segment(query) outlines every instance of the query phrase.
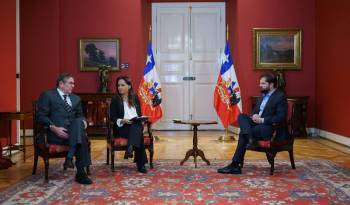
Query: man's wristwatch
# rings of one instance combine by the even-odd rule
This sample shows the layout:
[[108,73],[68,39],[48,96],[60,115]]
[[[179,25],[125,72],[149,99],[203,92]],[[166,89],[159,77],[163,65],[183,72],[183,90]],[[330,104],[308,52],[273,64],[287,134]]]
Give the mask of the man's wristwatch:
[[52,124],[50,124],[49,127],[50,129],[55,126]]

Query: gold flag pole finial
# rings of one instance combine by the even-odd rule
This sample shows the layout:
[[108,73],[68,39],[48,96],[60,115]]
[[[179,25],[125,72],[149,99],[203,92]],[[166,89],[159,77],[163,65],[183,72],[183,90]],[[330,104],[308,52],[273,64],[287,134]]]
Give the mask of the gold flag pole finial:
[[150,24],[149,29],[149,41],[153,40],[151,39],[152,35],[151,37],[152,33],[152,26]]
[[229,32],[229,28],[227,23],[226,28],[226,41],[228,41]]

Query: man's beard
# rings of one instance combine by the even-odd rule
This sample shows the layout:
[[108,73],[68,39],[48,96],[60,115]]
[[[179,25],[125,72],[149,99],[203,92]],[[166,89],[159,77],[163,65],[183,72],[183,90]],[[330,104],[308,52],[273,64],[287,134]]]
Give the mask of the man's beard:
[[271,90],[266,89],[262,89],[260,90],[262,94],[266,94]]

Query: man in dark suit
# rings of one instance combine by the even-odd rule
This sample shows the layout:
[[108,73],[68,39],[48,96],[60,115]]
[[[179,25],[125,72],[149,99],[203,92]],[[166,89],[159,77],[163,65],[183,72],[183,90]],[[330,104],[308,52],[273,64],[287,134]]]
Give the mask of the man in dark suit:
[[[238,120],[240,128],[240,132],[237,147],[231,162],[228,166],[218,169],[218,173],[230,174],[241,174],[241,169],[240,164],[243,162],[245,153],[247,148],[253,148],[257,146],[257,140],[270,140],[274,131],[274,124],[279,124],[286,123],[287,120],[288,106],[286,97],[284,93],[276,88],[277,83],[276,77],[270,73],[264,73],[260,78],[260,83],[259,85],[262,95],[258,100],[253,110],[253,114],[250,116],[243,114],[239,115]],[[288,128],[282,126],[276,129],[276,133],[280,138],[279,140],[284,140],[289,138]]]
[[87,124],[83,115],[79,96],[73,94],[72,91],[74,87],[74,79],[72,75],[68,73],[60,75],[57,80],[55,89],[49,90],[42,93],[38,102],[38,121],[48,126],[49,127],[48,136],[48,141],[50,144],[69,145],[68,153],[64,165],[65,168],[74,168],[72,160],[75,154],[77,172],[75,180],[81,184],[90,184],[93,182],[88,177],[84,169],[86,167],[92,163],[88,151],[87,138],[85,130]]

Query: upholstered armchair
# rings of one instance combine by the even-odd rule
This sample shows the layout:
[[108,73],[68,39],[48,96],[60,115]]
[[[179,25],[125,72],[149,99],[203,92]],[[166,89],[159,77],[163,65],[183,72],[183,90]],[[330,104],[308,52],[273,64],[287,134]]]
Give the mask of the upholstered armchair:
[[[115,162],[115,152],[118,151],[125,151],[127,148],[127,139],[118,136],[114,136],[113,131],[113,125],[115,124],[108,119],[108,125],[107,148],[107,158],[106,162],[108,166],[109,165],[109,161],[111,156],[111,170],[115,172],[114,160]],[[145,133],[144,131],[144,141],[145,149],[149,150],[150,167],[152,170],[153,166],[153,161],[154,147],[152,131],[151,127],[151,123],[147,121],[146,123],[145,121],[145,126],[147,129]]]
[[[274,171],[274,166],[275,158],[278,152],[287,151],[288,151],[291,165],[292,169],[295,169],[294,156],[293,152],[294,138],[293,133],[291,133],[291,135],[290,139],[286,140],[279,140],[279,138],[276,134],[276,131],[272,136],[271,140],[262,140],[258,141],[258,147],[247,149],[248,150],[260,152],[265,152],[268,161],[271,166],[270,171],[270,175],[273,175]],[[294,99],[288,99],[288,109],[287,124],[278,125],[274,125],[277,127],[278,126],[288,126],[288,129],[290,132],[291,128],[292,120],[291,120],[294,113],[294,109],[295,101]],[[243,162],[242,165],[240,166],[243,166]]]
[[[34,157],[34,161],[32,174],[35,175],[36,173],[37,165],[39,156],[43,158],[45,167],[45,182],[48,182],[49,163],[49,159],[56,158],[64,158],[68,155],[67,154],[69,148],[68,145],[63,145],[49,144],[47,138],[48,127],[38,122],[37,121],[37,112],[38,110],[37,101],[33,101],[33,135]],[[89,154],[91,151],[90,147],[91,145],[90,140],[88,143],[89,150]],[[90,175],[90,170],[88,166],[86,169],[88,175]]]

